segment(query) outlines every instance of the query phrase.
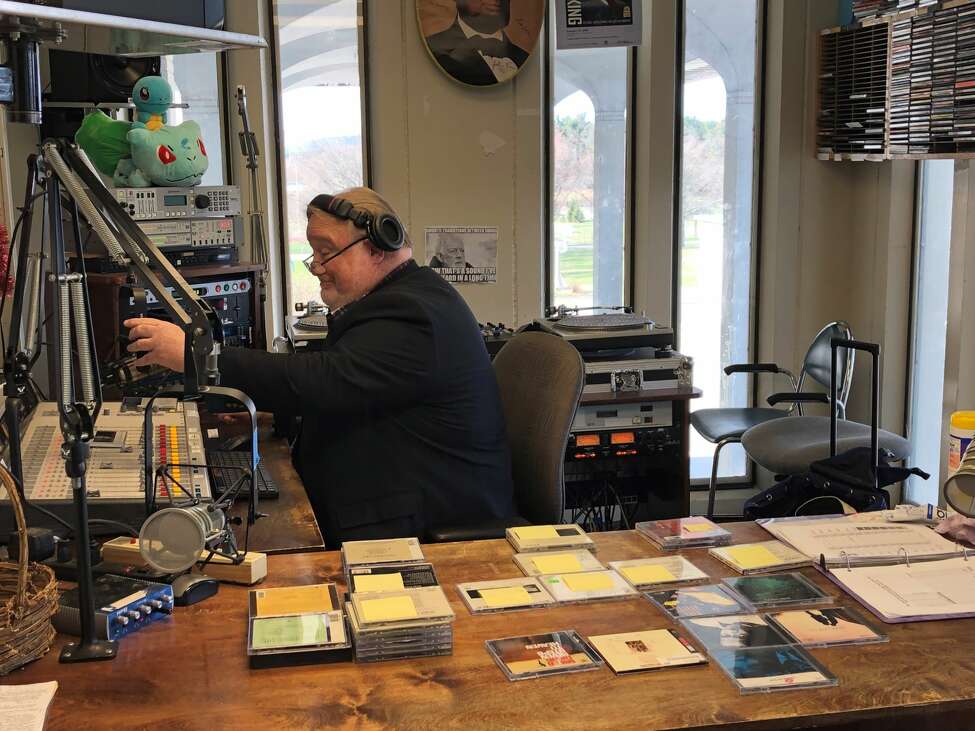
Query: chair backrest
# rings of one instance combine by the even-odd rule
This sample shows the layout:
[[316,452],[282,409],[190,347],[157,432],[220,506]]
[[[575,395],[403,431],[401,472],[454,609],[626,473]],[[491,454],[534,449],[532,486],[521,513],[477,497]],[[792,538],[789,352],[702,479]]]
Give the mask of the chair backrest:
[[563,462],[569,432],[582,392],[584,381],[584,364],[578,351],[560,336],[538,332],[523,332],[514,336],[497,354],[493,363],[498,384],[511,452],[515,502],[520,515],[534,523],[561,523],[564,505]]
[[[802,385],[806,376],[822,386],[829,388],[831,363],[831,348],[830,343],[833,338],[853,339],[852,331],[848,323],[840,320],[828,324],[817,334],[806,353],[800,374],[798,390],[802,391]],[[855,351],[843,348],[839,351],[838,356],[836,380],[838,391],[836,395],[840,418],[845,418],[846,406],[851,387],[854,367]]]

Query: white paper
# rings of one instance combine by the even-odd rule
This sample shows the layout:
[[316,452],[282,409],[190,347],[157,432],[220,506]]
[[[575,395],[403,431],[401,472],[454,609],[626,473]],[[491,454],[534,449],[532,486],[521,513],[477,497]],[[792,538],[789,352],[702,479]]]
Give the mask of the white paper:
[[841,568],[834,571],[833,576],[845,588],[887,619],[968,615],[975,613],[975,561],[956,558],[938,561],[888,566],[864,567],[848,570]]
[[640,45],[642,32],[641,9],[641,0],[555,0],[557,20],[556,31],[557,49],[573,49]]
[[0,731],[43,731],[47,710],[58,686],[57,680],[44,683],[0,686]]
[[857,522],[845,519],[835,520],[824,520],[793,524],[786,523],[775,526],[774,534],[813,560],[818,560],[821,553],[831,564],[844,564],[848,558],[851,564],[874,563],[951,556],[956,553],[955,545],[926,526],[902,523]]

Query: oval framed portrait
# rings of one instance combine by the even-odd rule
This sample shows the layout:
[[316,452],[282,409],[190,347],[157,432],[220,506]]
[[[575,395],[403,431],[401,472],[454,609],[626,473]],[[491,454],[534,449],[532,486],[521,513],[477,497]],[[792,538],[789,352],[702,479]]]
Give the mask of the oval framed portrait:
[[485,87],[506,83],[516,76],[536,48],[544,18],[545,6],[544,0],[416,0],[417,18],[420,32],[431,58],[450,78],[468,86]]

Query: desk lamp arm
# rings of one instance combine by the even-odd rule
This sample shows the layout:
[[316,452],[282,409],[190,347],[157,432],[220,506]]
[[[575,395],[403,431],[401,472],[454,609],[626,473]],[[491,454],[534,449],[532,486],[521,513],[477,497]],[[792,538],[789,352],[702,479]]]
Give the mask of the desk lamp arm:
[[[189,397],[196,396],[202,386],[219,383],[217,359],[222,341],[222,326],[215,312],[186,281],[124,210],[103,184],[82,150],[73,144],[61,143],[57,148],[53,143],[45,143],[45,155],[50,149],[60,159],[59,148],[63,153],[63,161],[85,187],[89,202],[96,204],[100,227],[107,230],[130,261],[130,271],[143,286],[152,291],[166,312],[184,332],[184,394]],[[83,212],[89,216],[83,200],[78,200]],[[89,219],[94,227],[96,222]]]

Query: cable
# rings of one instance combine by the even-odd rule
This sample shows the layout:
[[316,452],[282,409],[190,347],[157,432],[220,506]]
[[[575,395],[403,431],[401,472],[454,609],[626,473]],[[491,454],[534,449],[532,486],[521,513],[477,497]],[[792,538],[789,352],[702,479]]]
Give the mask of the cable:
[[103,525],[107,527],[119,527],[124,529],[131,537],[138,537],[139,535],[135,528],[125,523],[119,521],[106,519],[89,519],[88,522],[89,526],[94,525]]

